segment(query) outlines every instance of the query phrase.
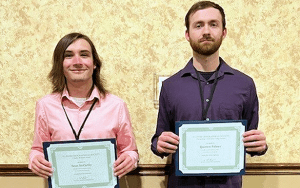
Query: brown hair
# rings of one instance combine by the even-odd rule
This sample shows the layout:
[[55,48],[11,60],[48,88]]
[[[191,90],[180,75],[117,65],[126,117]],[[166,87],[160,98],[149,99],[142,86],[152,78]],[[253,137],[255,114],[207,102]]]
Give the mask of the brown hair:
[[219,5],[213,2],[209,1],[200,1],[196,3],[191,7],[186,15],[185,20],[185,25],[188,32],[189,30],[189,21],[190,15],[195,13],[196,11],[201,10],[208,8],[214,8],[219,10],[221,14],[222,18],[222,22],[223,28],[224,29],[226,28],[226,24],[225,15],[223,8]]
[[100,76],[100,72],[102,64],[95,47],[92,41],[87,36],[80,33],[71,33],[66,35],[62,38],[60,40],[56,46],[53,55],[53,60],[52,58],[53,65],[51,70],[48,76],[49,79],[52,83],[52,92],[57,92],[62,93],[64,89],[66,86],[66,79],[64,75],[63,68],[64,55],[65,51],[68,47],[71,44],[78,39],[83,39],[87,41],[90,45],[91,47],[94,64],[96,67],[93,72],[92,78],[93,80],[93,84],[97,87],[101,94],[105,95],[108,91],[104,88],[104,84],[105,80],[101,77]]

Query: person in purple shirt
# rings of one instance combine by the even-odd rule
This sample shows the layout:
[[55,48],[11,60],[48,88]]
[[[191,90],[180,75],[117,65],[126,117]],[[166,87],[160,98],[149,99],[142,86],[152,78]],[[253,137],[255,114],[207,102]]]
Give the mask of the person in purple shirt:
[[[184,68],[163,82],[160,95],[159,104],[159,108],[156,131],[152,139],[151,149],[153,153],[161,157],[167,156],[176,152],[180,138],[175,133],[175,121],[216,120],[247,120],[246,132],[243,135],[243,140],[246,150],[251,156],[258,155],[263,155],[267,150],[266,137],[262,131],[257,130],[258,124],[258,99],[254,82],[250,77],[241,72],[230,67],[219,55],[219,48],[227,33],[224,9],[218,5],[209,1],[201,1],[194,4],[190,9],[185,17],[186,31],[185,36],[193,51],[193,56]],[[175,171],[174,156],[173,154],[168,183],[169,188],[242,188],[242,176],[175,176]]]

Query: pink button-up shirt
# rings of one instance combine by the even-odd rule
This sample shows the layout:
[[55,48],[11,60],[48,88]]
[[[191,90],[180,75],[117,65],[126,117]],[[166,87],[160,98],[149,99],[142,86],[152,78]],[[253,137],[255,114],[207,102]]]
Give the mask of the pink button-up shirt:
[[138,153],[134,135],[132,130],[129,113],[125,102],[117,96],[108,93],[105,98],[99,95],[99,90],[95,87],[87,100],[81,107],[77,105],[71,97],[66,89],[64,90],[62,95],[58,93],[53,93],[48,95],[37,101],[36,108],[36,115],[35,124],[34,139],[29,158],[29,167],[31,170],[31,164],[33,159],[36,155],[40,155],[44,156],[43,151],[42,143],[46,141],[60,141],[75,140],[75,137],[61,105],[62,102],[66,111],[66,112],[77,134],[93,102],[94,97],[98,99],[83,128],[79,138],[80,140],[93,139],[116,138],[117,144],[117,155],[119,156],[123,153],[127,153],[134,161],[137,165],[138,157]]

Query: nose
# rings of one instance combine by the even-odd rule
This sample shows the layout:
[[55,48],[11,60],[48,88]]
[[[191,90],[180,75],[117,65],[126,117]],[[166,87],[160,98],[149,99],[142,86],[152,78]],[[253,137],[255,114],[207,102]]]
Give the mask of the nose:
[[81,57],[79,55],[75,55],[73,59],[73,63],[76,64],[82,64]]
[[210,28],[208,24],[206,24],[203,28],[203,34],[210,34]]

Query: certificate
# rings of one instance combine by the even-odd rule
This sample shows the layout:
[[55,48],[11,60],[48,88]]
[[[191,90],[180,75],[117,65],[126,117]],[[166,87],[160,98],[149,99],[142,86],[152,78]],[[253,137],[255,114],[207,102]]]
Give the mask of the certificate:
[[115,139],[97,139],[93,140],[66,141],[54,142],[44,142],[43,145],[45,157],[48,161],[52,163],[52,168],[54,169],[52,177],[48,177],[49,188],[119,188],[119,183],[118,178],[114,176],[113,168],[113,164],[116,159],[116,143]]
[[180,121],[175,123],[175,132],[180,138],[179,148],[175,154],[175,168],[177,176],[206,176],[223,175],[227,176],[234,175],[240,175],[245,174],[245,149],[242,141],[243,137],[242,135],[245,131],[245,127],[247,124],[247,120],[229,121]]

